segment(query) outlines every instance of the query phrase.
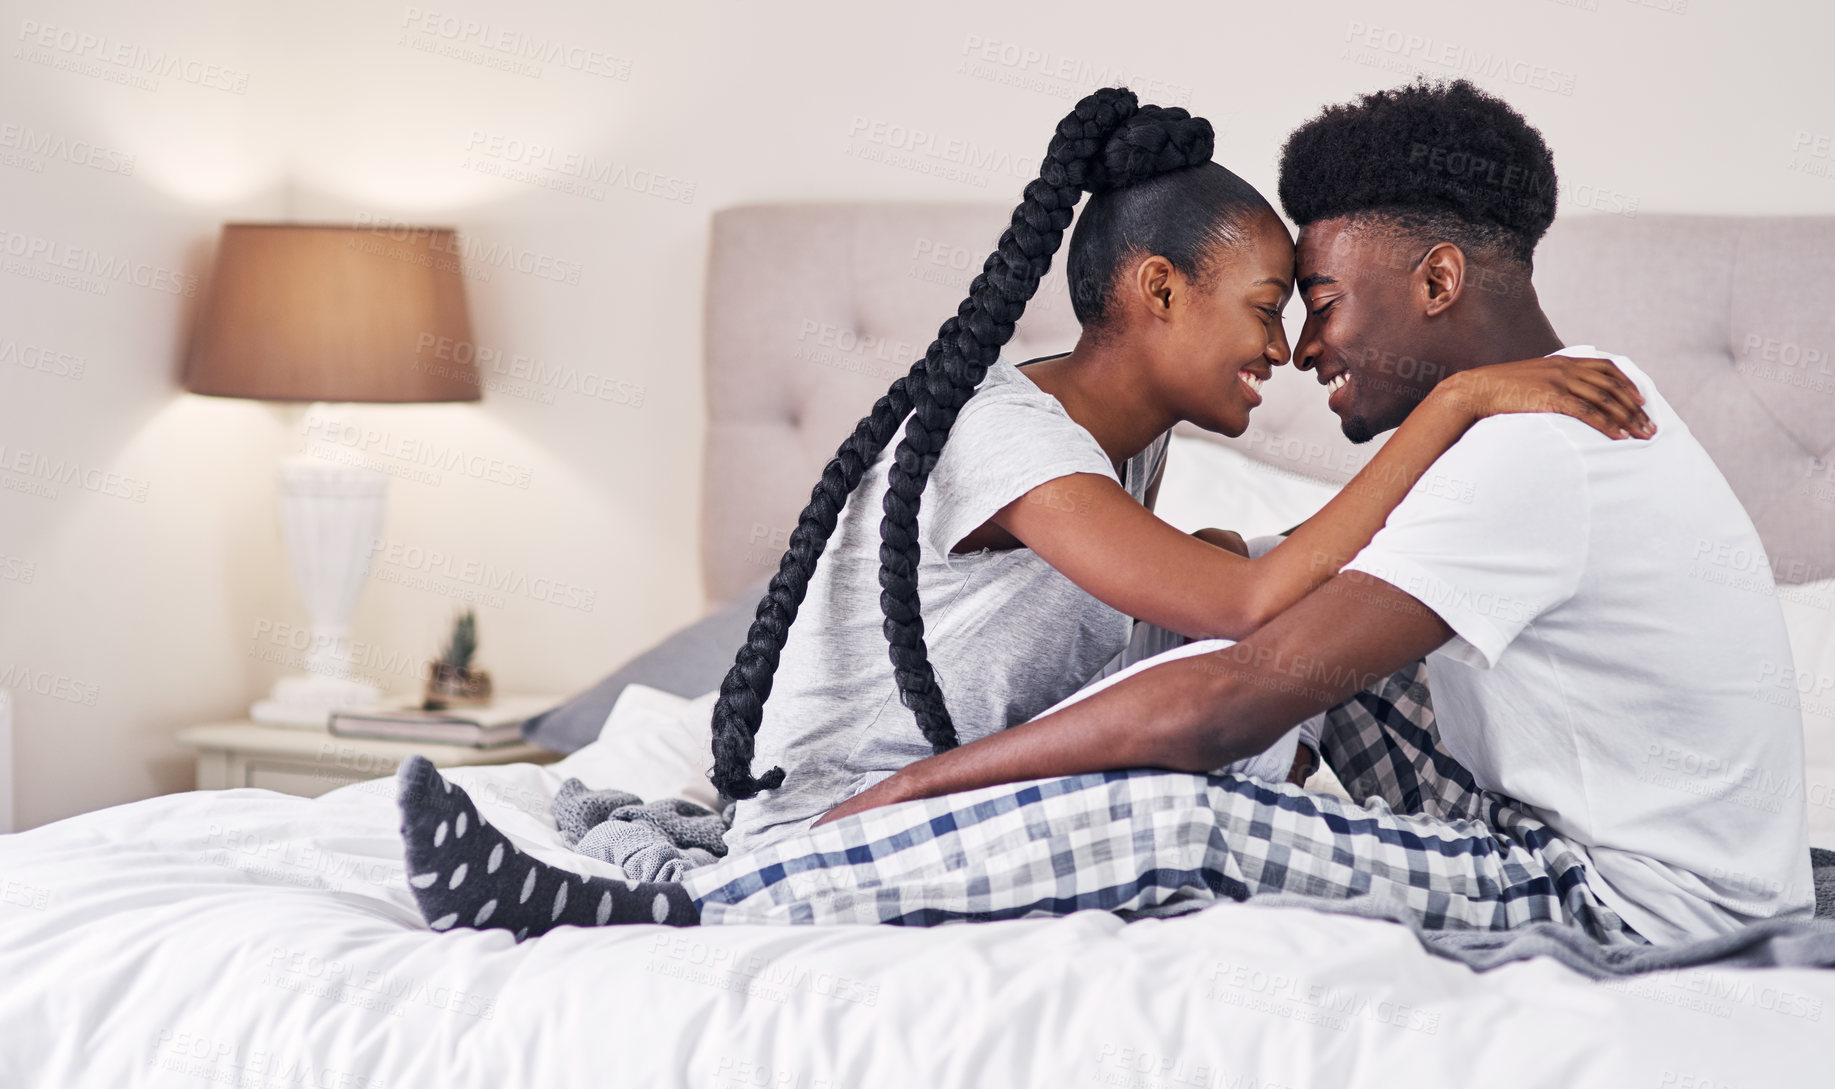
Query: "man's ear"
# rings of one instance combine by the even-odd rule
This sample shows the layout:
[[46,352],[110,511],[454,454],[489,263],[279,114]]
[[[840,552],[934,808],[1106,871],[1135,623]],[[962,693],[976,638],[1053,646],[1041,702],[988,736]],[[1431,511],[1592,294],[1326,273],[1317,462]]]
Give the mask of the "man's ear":
[[1463,291],[1466,269],[1466,259],[1459,247],[1451,243],[1437,243],[1423,258],[1415,274],[1417,292],[1423,302],[1425,316],[1431,317],[1444,312],[1457,302]]
[[1135,301],[1154,318],[1165,320],[1171,317],[1175,298],[1182,293],[1183,280],[1165,257],[1154,255],[1142,260],[1137,266],[1133,284]]

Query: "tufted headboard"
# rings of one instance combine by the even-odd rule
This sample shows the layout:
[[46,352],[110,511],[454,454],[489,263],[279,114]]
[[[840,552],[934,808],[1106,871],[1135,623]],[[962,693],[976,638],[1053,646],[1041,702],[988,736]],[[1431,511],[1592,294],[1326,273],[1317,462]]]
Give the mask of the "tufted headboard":
[[[706,303],[707,449],[705,463],[703,565],[709,597],[720,603],[773,570],[823,465],[860,416],[924,351],[942,320],[953,314],[1011,212],[1005,205],[810,204],[736,207],[715,214]],[[1538,249],[1535,284],[1557,330],[1568,340],[1628,355],[1649,372],[1722,469],[1757,525],[1780,583],[1835,577],[1835,218],[1594,216],[1561,218]],[[1278,467],[1337,483],[1349,478],[1372,450],[1345,441],[1312,376],[1282,367],[1268,386],[1249,433],[1234,440],[1186,429]],[[1061,252],[1006,352],[1015,361],[1069,349],[1078,333],[1064,285]],[[1298,334],[1299,306],[1289,306],[1289,335]]]

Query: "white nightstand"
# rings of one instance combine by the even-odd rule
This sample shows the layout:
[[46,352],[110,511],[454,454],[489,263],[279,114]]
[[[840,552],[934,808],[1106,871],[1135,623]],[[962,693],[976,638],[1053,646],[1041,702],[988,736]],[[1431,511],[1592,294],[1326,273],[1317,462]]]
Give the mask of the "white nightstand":
[[311,798],[351,783],[393,775],[403,759],[416,753],[424,756],[440,767],[520,763],[547,763],[560,758],[560,753],[523,743],[483,749],[421,742],[402,742],[332,736],[327,731],[272,727],[245,721],[193,726],[178,733],[178,741],[197,750],[196,789],[258,787]]

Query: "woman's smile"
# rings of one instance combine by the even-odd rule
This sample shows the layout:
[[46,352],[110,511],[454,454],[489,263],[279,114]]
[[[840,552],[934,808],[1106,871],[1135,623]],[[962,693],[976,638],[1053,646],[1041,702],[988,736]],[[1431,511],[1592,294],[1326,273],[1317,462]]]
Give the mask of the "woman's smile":
[[1240,384],[1246,392],[1246,400],[1251,408],[1260,405],[1262,401],[1261,389],[1263,384],[1272,375],[1262,373],[1252,366],[1240,368],[1237,375]]

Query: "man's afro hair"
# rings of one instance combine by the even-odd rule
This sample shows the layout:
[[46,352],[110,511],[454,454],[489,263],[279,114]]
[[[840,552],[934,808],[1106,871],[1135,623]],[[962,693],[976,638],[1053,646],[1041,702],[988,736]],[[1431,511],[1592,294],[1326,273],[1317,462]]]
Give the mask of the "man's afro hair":
[[1438,231],[1459,245],[1497,248],[1527,264],[1556,212],[1557,181],[1552,156],[1540,133],[1507,103],[1464,80],[1437,82],[1419,79],[1410,84],[1369,94],[1352,103],[1330,106],[1291,134],[1282,151],[1278,196],[1289,218],[1302,227],[1321,220],[1372,213],[1395,217],[1404,229]]

